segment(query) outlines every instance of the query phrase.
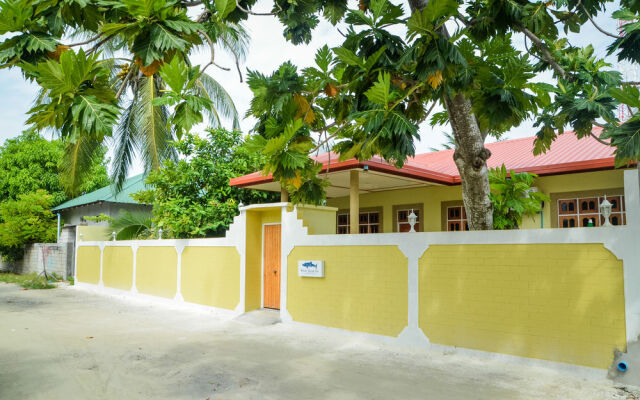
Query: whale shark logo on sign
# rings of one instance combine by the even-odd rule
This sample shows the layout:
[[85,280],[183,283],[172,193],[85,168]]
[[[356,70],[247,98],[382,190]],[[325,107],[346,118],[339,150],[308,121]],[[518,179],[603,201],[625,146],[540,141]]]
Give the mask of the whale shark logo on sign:
[[298,275],[302,277],[324,277],[324,261],[315,261],[303,260],[298,262]]

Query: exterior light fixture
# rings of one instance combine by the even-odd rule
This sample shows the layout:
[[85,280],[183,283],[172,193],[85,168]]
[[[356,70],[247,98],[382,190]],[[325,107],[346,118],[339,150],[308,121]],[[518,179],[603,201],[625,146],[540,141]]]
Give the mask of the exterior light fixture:
[[408,217],[408,221],[410,226],[410,228],[409,232],[416,232],[416,230],[414,228],[415,225],[417,221],[417,215],[415,214],[413,209],[412,208],[411,212]]
[[245,205],[240,201],[238,205],[238,207],[242,207]]
[[612,211],[612,205],[607,199],[605,194],[604,199],[605,200],[603,200],[599,207],[600,207],[600,211],[602,215],[604,218],[604,222],[602,226],[614,226],[610,223],[609,219],[611,215]]
[[158,231],[158,238],[161,239],[162,239],[162,235],[163,231],[162,228],[159,228]]
[[111,240],[116,241],[116,237],[117,233],[115,231],[113,232],[112,233],[112,237],[113,239]]

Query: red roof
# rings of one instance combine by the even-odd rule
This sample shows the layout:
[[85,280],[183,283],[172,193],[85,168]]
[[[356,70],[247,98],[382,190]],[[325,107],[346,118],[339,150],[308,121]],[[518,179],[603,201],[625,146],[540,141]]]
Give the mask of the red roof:
[[[614,168],[614,157],[612,148],[601,143],[592,137],[586,137],[579,140],[574,132],[565,132],[553,142],[549,151],[537,156],[533,156],[533,145],[535,137],[530,137],[485,144],[492,154],[487,163],[490,168],[498,167],[504,164],[509,171],[535,173],[539,175],[549,175],[590,171]],[[377,156],[367,161],[352,159],[339,162],[337,154],[325,153],[314,158],[323,164],[323,171],[340,171],[368,166],[370,170],[408,177],[424,181],[448,185],[460,184],[460,177],[453,159],[453,149],[420,154],[409,159],[401,169],[396,168]],[[230,185],[244,187],[273,181],[272,177],[258,172],[231,179]],[[602,128],[594,128],[594,135],[599,136]]]

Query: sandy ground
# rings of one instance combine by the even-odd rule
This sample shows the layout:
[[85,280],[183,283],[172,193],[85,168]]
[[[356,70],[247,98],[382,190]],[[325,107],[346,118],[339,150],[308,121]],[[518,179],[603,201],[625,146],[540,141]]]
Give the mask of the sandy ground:
[[384,344],[370,338],[314,327],[275,323],[275,315],[267,311],[227,321],[211,313],[191,310],[176,311],[157,305],[89,293],[70,287],[45,291],[25,290],[13,285],[0,283],[0,399],[339,399],[639,399],[638,389],[622,389],[611,381],[586,379],[538,366],[528,366],[497,360],[482,360],[472,357],[431,350],[418,350]]

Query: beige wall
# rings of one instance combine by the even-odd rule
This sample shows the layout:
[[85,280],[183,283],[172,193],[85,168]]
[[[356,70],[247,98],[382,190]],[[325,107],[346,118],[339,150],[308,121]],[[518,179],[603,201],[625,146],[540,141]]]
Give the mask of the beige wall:
[[[426,232],[441,231],[442,221],[441,208],[444,201],[462,201],[461,186],[432,186],[410,189],[403,189],[372,193],[360,193],[360,208],[382,207],[383,233],[394,232],[392,208],[397,205],[423,203],[424,207],[424,229],[420,229]],[[619,188],[623,188],[623,169],[539,177],[535,184],[542,192],[548,195],[556,193]],[[349,210],[349,197],[327,199],[327,205],[342,210]],[[522,227],[526,229],[540,228],[540,215],[536,215],[533,219],[529,217],[524,218]],[[543,213],[543,228],[551,228],[551,210],[549,202],[545,202]]]

